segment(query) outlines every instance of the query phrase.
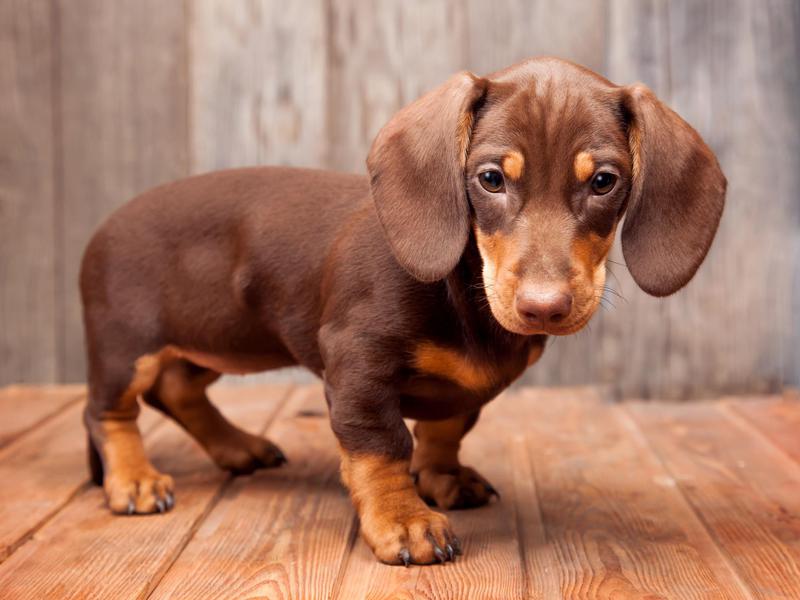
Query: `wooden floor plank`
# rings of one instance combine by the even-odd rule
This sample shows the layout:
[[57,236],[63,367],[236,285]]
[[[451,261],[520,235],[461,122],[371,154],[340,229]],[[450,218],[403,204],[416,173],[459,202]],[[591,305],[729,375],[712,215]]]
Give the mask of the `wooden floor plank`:
[[[83,402],[69,407],[0,450],[0,481],[10,482],[0,487],[0,561],[4,560],[44,522],[59,510],[83,487],[89,483],[87,460],[86,434],[82,422]],[[140,418],[140,427],[146,432],[152,429],[161,418],[153,409],[144,409]]]
[[676,405],[660,404],[634,404],[629,410],[696,511],[758,599],[800,599],[800,466],[746,425],[726,417],[725,411],[710,403]]
[[[156,467],[175,476],[177,505],[169,514],[127,517],[113,516],[107,510],[100,487],[92,487],[83,491],[0,566],[0,587],[4,598],[135,598],[145,596],[153,584],[169,566],[215,498],[227,476],[214,466],[195,442],[172,422],[164,418],[164,424],[156,429],[147,441],[148,451]],[[261,430],[279,406],[287,390],[286,386],[280,386],[268,396],[264,388],[249,390],[240,388],[214,390],[212,397],[220,400],[223,412],[249,430]],[[48,459],[56,459],[66,445],[84,437],[73,431],[70,439],[62,439],[45,453]],[[54,471],[38,464],[34,468],[50,475]]]
[[800,397],[793,397],[787,394],[783,397],[771,397],[739,399],[731,400],[725,403],[725,407],[736,412],[796,462],[800,463]]
[[353,520],[353,511],[348,498],[339,481],[337,446],[329,425],[321,386],[313,385],[297,389],[267,435],[283,449],[290,463],[278,471],[257,473],[251,477],[238,479],[229,487],[152,594],[151,599],[202,598],[206,599],[263,598],[328,598],[335,583],[340,564],[348,552]]
[[523,598],[525,594],[525,577],[520,556],[515,497],[516,478],[519,474],[508,459],[509,439],[496,435],[503,423],[502,405],[511,402],[513,398],[500,398],[485,411],[475,428],[465,439],[461,456],[464,463],[474,467],[495,485],[502,494],[502,501],[494,501],[488,506],[477,509],[448,512],[451,522],[462,543],[464,554],[453,563],[403,569],[378,563],[360,536],[341,578],[341,585],[335,597],[343,600],[358,598],[383,599],[409,597],[433,599],[462,599]]
[[[739,580],[630,420],[616,407],[576,395],[542,399],[536,389],[521,393],[515,405],[516,418],[526,431],[547,543],[558,560],[558,566],[548,575],[529,562],[530,594],[538,598],[624,598],[725,599],[750,597]],[[557,577],[559,592],[553,595],[548,577]],[[526,555],[529,559],[537,553],[536,545],[529,544]]]
[[44,386],[15,385],[0,388],[0,449],[12,441],[56,414],[71,404],[79,402],[85,394],[85,385]]

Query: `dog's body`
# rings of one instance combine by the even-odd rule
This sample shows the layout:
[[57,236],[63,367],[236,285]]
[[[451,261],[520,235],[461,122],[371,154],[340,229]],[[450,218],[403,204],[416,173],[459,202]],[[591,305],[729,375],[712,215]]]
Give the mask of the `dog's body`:
[[[687,283],[706,254],[721,214],[725,183],[716,161],[697,134],[642,87],[622,88],[570,63],[544,58],[526,62],[484,79],[463,73],[400,112],[378,136],[368,159],[370,177],[286,168],[249,168],[198,176],[152,190],[117,211],[97,233],[86,252],[81,277],[88,347],[90,396],[86,414],[96,480],[103,481],[111,509],[118,513],[166,511],[172,504],[172,479],[157,472],[146,458],[136,424],[139,395],[171,416],[200,441],[220,466],[240,473],[282,463],[283,455],[272,443],[233,428],[208,401],[204,389],[222,373],[243,373],[300,364],[324,379],[332,426],[342,448],[342,475],[361,517],[363,535],[381,561],[403,563],[452,559],[459,546],[444,516],[427,508],[420,496],[444,508],[481,506],[496,492],[482,477],[457,461],[459,442],[476,421],[480,409],[541,356],[547,334],[563,335],[580,329],[593,314],[603,290],[604,266],[618,220],[628,210],[622,245],[633,275],[646,291],[663,296]],[[416,450],[402,418],[418,418]]]

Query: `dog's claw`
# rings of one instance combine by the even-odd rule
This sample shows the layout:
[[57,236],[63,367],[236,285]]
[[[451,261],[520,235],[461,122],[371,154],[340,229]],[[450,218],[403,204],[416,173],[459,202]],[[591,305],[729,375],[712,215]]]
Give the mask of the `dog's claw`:
[[135,513],[135,504],[132,498],[131,500],[130,498],[127,509],[127,515],[131,515]]
[[439,562],[443,563],[447,561],[447,556],[442,548],[440,547],[431,533],[428,533],[426,536],[433,547],[434,551],[434,554]]
[[403,563],[405,567],[409,567],[411,560],[411,558],[409,550],[405,548],[402,548],[399,553],[398,556]]
[[166,496],[166,506],[168,510],[171,510],[174,506],[175,504],[175,500],[174,495],[172,492],[168,492]]
[[276,463],[275,461],[276,466],[278,466],[289,463],[288,462],[288,460],[284,453],[279,449],[276,448]]
[[462,555],[463,553],[460,540],[456,537],[454,536],[451,541],[453,547],[456,555]]
[[449,560],[453,561],[455,557],[455,553],[454,549],[452,545],[448,543],[446,546],[446,549]]
[[490,495],[495,496],[499,501],[501,497],[501,496],[499,492],[490,484],[486,482],[485,486]]
[[155,503],[157,509],[159,513],[163,513],[166,512],[166,506],[165,501],[161,499],[157,499]]

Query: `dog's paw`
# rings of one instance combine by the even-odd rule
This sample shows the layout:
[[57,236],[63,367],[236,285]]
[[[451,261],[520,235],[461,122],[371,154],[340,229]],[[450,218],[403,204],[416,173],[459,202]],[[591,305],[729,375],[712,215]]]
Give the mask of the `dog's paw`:
[[168,511],[175,505],[174,484],[172,477],[162,474],[150,466],[139,473],[130,473],[123,476],[111,474],[104,480],[104,488],[109,508],[116,514],[134,514],[163,513]]
[[237,475],[250,474],[259,469],[277,467],[287,462],[285,455],[277,446],[268,440],[258,436],[242,433],[241,435],[233,436],[223,443],[219,443],[209,448],[209,452],[218,466]]
[[486,505],[494,495],[499,498],[499,494],[489,482],[473,469],[469,467],[461,466],[457,470],[444,472],[429,468],[420,469],[415,475],[415,484],[418,493],[425,501],[446,510],[473,508]]
[[446,516],[430,509],[417,498],[417,502],[399,506],[378,508],[372,515],[361,515],[361,525],[362,535],[379,560],[388,564],[398,565],[442,563],[454,560],[456,555],[461,553],[460,542],[453,532]]

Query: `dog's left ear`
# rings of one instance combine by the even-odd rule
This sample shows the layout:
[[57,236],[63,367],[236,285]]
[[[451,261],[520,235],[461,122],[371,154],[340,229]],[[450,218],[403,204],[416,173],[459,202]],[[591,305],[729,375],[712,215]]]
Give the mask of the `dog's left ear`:
[[645,292],[655,296],[666,296],[683,287],[693,276],[706,255],[716,232],[724,204],[726,180],[713,153],[694,129],[664,104],[643,84],[623,88],[623,105],[628,121],[628,134],[633,164],[633,180],[621,238],[624,257],[634,279]]
[[442,279],[454,268],[463,253],[469,234],[470,213],[465,188],[464,167],[474,120],[474,110],[486,91],[487,81],[466,71],[452,77],[445,83],[401,110],[377,135],[366,161],[371,180],[371,190],[378,216],[393,253],[400,264],[417,279],[428,282]]

